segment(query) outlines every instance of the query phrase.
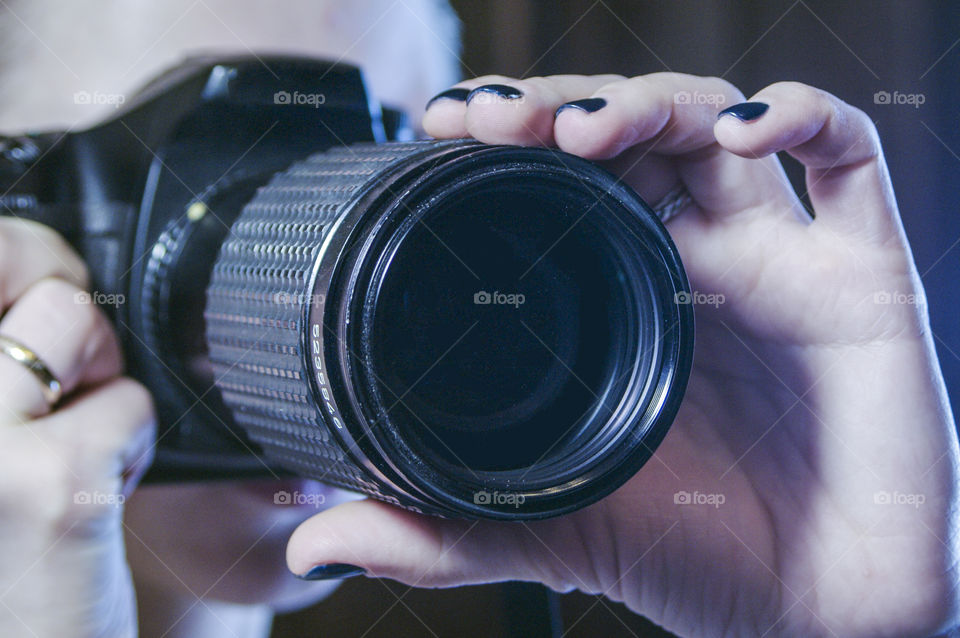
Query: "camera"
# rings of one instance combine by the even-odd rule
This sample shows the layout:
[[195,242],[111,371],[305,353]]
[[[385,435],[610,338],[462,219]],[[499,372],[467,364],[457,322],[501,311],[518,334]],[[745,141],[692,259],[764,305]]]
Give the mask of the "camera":
[[115,105],[110,118],[87,130],[6,137],[0,146],[3,213],[46,223],[62,233],[89,264],[94,289],[82,302],[99,304],[115,323],[124,345],[129,373],[151,389],[158,411],[157,458],[145,481],[304,476],[411,509],[446,516],[519,520],[559,515],[592,503],[625,483],[651,456],[672,422],[681,401],[692,359],[693,317],[690,289],[676,249],[654,212],[633,191],[594,163],[550,149],[484,145],[471,140],[413,141],[403,115],[370,99],[358,68],[317,59],[278,57],[192,58]]

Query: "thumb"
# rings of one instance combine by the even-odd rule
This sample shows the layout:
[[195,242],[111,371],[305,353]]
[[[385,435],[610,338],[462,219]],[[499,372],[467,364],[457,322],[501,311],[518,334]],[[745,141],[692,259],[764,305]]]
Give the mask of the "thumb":
[[551,565],[555,563],[550,549],[554,528],[551,521],[529,523],[453,520],[419,514],[371,500],[349,502],[318,514],[301,524],[291,537],[287,549],[288,568],[302,577],[319,566],[338,565],[331,569],[317,569],[309,579],[342,576],[347,569],[344,564],[362,568],[371,577],[388,578],[421,587],[440,587],[511,580],[532,580],[565,589]]

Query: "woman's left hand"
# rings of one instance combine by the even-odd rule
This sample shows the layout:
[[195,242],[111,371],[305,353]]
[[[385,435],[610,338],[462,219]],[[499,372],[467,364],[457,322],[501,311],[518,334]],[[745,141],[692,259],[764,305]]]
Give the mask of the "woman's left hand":
[[[309,520],[291,537],[287,563],[298,574],[319,563],[356,563],[372,574],[426,587],[515,579],[541,581],[556,589],[601,592],[683,635],[925,636],[957,620],[957,490],[960,459],[955,428],[929,329],[924,293],[903,232],[876,130],[867,115],[821,90],[795,83],[774,83],[718,121],[720,108],[744,102],[741,92],[723,80],[662,72],[635,78],[564,76],[522,79],[491,77],[470,80],[428,108],[424,128],[436,137],[472,136],[484,142],[550,146],[605,163],[652,203],[681,183],[694,200],[665,225],[677,244],[696,294],[723,302],[696,305],[697,345],[689,386],[676,421],[655,455],[628,483],[603,501],[564,517],[522,524],[442,520],[371,502],[346,504]],[[807,187],[816,215],[812,220],[785,176],[776,154],[785,151],[807,166]]]

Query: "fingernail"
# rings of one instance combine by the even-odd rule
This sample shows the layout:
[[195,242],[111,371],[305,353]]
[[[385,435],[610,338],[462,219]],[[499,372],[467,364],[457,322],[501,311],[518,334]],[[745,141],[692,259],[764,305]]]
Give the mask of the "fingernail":
[[484,94],[491,94],[501,98],[510,100],[517,99],[523,96],[522,91],[511,86],[500,84],[490,84],[480,86],[470,91],[466,98],[467,105],[479,95]]
[[561,105],[555,112],[555,117],[559,115],[562,111],[569,109],[574,109],[582,111],[586,113],[593,113],[606,106],[607,102],[602,98],[586,98],[568,102]]
[[439,93],[431,98],[426,105],[425,109],[429,109],[432,104],[438,100],[447,99],[461,102],[466,101],[469,91],[467,88],[452,88]]
[[768,110],[769,106],[767,103],[759,102],[745,102],[726,108],[718,113],[718,119],[725,115],[730,115],[742,121],[752,121],[758,119]]
[[348,564],[336,563],[317,565],[304,574],[297,576],[303,580],[313,581],[320,580],[345,579],[363,574],[367,571],[364,568]]

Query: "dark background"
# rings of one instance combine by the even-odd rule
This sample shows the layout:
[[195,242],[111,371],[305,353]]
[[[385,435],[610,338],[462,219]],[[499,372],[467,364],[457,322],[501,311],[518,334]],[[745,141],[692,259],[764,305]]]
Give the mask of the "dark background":
[[[456,0],[452,2],[463,22],[463,67],[465,76],[495,73],[518,77],[559,73],[619,73],[629,76],[668,70],[725,77],[749,96],[768,84],[782,80],[800,81],[825,89],[868,112],[880,131],[904,223],[928,297],[932,329],[955,412],[960,400],[960,325],[955,319],[959,303],[955,285],[960,247],[960,4],[924,2],[837,2],[805,0],[732,3],[717,1],[644,2],[613,0],[552,2],[528,0]],[[394,583],[360,578],[349,581],[331,598],[307,611],[278,618],[274,636],[467,637],[549,635],[549,629],[535,629],[547,616],[546,595],[532,586],[498,585],[438,591],[416,590]],[[567,637],[668,636],[612,601],[579,594],[556,596]],[[877,91],[924,95],[922,106],[874,103]],[[788,161],[788,172],[802,193],[802,170]]]

